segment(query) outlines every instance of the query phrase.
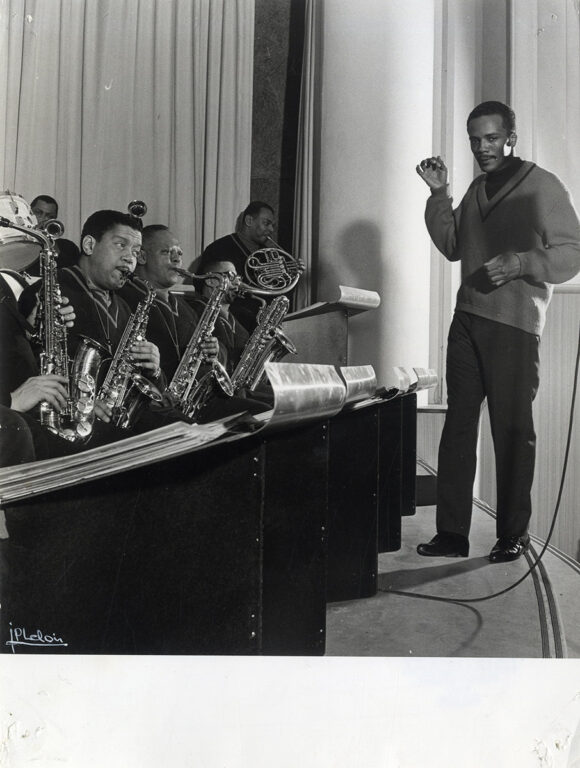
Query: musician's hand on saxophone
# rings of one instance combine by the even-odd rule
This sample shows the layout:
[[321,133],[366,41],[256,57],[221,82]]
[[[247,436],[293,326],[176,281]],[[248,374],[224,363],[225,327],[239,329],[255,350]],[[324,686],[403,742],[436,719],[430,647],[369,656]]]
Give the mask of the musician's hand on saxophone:
[[68,378],[60,375],[47,374],[29,378],[11,394],[11,409],[20,412],[27,412],[42,402],[48,402],[59,413],[66,408],[68,394],[67,390]]
[[219,344],[218,339],[214,336],[210,336],[203,339],[200,344],[203,356],[205,360],[210,361],[217,359],[219,352]]
[[74,326],[74,322],[76,318],[74,307],[69,303],[69,299],[65,296],[62,296],[61,299],[62,302],[58,309],[58,311],[67,328],[71,328]]
[[146,340],[134,342],[130,349],[131,361],[141,368],[152,373],[154,379],[160,375],[161,370],[160,365],[160,355],[158,347],[153,343]]
[[108,423],[111,421],[113,414],[112,408],[106,404],[103,400],[99,399],[95,400],[94,412],[96,417],[102,421]]
[[[19,304],[19,309],[26,318],[28,323],[34,327],[36,324],[37,314],[40,304],[40,293],[27,290],[25,295]],[[60,296],[57,310],[67,328],[73,328],[76,317],[74,307],[69,303],[69,299],[65,296]]]

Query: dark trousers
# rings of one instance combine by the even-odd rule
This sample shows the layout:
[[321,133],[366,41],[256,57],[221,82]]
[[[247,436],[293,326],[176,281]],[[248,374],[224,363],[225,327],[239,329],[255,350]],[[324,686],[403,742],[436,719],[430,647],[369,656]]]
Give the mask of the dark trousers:
[[539,385],[539,337],[511,326],[486,319],[464,312],[456,312],[449,331],[446,376],[448,391],[448,408],[439,449],[437,492],[437,530],[468,536],[471,522],[479,420],[483,399],[487,398],[496,461],[497,513],[496,529],[498,538],[526,535],[531,514],[531,489],[534,471],[536,439],[531,408]]

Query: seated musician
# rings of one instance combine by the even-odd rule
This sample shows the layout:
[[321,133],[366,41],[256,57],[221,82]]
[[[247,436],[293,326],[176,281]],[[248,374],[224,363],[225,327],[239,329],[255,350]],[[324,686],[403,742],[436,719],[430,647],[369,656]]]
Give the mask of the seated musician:
[[[135,269],[137,258],[141,250],[141,220],[130,214],[112,210],[101,210],[92,214],[84,223],[81,235],[81,252],[78,265],[58,270],[58,281],[63,294],[69,298],[76,311],[76,320],[74,328],[68,339],[68,353],[73,359],[84,335],[104,347],[107,353],[112,357],[121,341],[131,314],[131,308],[117,293]],[[151,382],[163,389],[164,379],[160,366],[160,357],[158,347],[148,340],[135,342],[130,351],[131,360]],[[100,428],[91,439],[89,447],[104,439],[109,440],[127,436],[126,431],[111,431]],[[110,407],[103,404],[98,416],[105,422],[110,422],[112,414]],[[30,291],[25,291],[21,300],[21,307],[26,311],[26,302],[30,302]],[[163,424],[163,420],[155,420],[142,428],[150,429]],[[106,363],[102,368],[102,374],[106,368]]]
[[[48,195],[37,195],[30,204],[32,213],[35,215],[38,226],[42,228],[48,221],[58,218],[58,212],[59,208],[58,203],[54,198]],[[79,255],[79,248],[75,243],[66,238],[61,237],[56,239],[55,243],[55,247],[58,254],[58,261],[59,267],[71,266],[78,263]],[[37,259],[27,270],[28,274],[36,276],[39,276],[39,262]]]
[[[232,312],[232,306],[238,299],[237,291],[233,287],[225,295],[222,301],[214,332],[225,355],[224,365],[229,375],[233,372],[249,339],[249,334],[245,327]],[[214,287],[216,281],[209,277],[204,280],[196,280],[200,291],[191,299],[191,304],[196,311],[201,314]],[[231,260],[208,259],[205,263],[203,274],[230,272],[234,274],[238,274],[235,264]]]
[[[55,375],[40,375],[37,358],[31,342],[33,334],[33,312],[27,319],[20,313],[16,298],[27,285],[26,279],[12,269],[0,273],[0,467],[67,454],[73,449],[70,443],[42,428],[34,415],[36,407],[42,402],[47,402],[58,411],[64,406],[66,399],[66,378]],[[60,310],[68,327],[72,327],[75,317],[73,306],[63,296],[63,305]],[[22,269],[26,268],[28,264],[22,264]]]
[[[236,225],[236,231],[218,239],[211,243],[205,248],[198,265],[194,271],[201,275],[212,270],[207,267],[216,261],[229,262],[233,264],[237,273],[245,280],[245,266],[248,256],[263,248],[267,247],[274,231],[275,214],[273,208],[267,203],[260,201],[252,201],[239,216]],[[251,297],[236,298],[231,310],[238,320],[248,331],[252,331],[256,324],[256,316],[261,304]]]
[[[155,289],[156,296],[149,316],[147,335],[160,349],[160,363],[167,382],[171,380],[205,309],[205,300],[201,298],[192,302],[170,292],[170,288],[183,281],[179,271],[182,267],[182,251],[178,240],[166,225],[151,225],[142,229],[142,252],[138,255],[135,279],[127,282],[119,293],[134,310],[148,292],[146,281]],[[195,420],[204,422],[242,411],[258,412],[264,409],[237,397],[220,397],[216,390],[216,397],[204,407]],[[222,324],[218,318],[217,328],[210,336],[203,339],[200,345],[207,362],[216,358],[227,366],[229,345],[228,339],[221,332]],[[238,323],[239,328],[243,333],[240,352],[249,336]],[[198,381],[209,368],[203,364],[198,375]],[[211,293],[210,287],[204,295]],[[218,337],[223,340],[218,344]]]
[[[169,289],[184,280],[177,270],[182,268],[182,251],[179,241],[166,225],[149,225],[142,230],[142,250],[138,256],[134,280],[127,281],[118,293],[128,304],[133,311],[149,292],[145,281],[155,289],[155,299],[150,312],[147,330],[148,337],[160,350],[160,364],[167,381],[170,381],[182,357],[186,347],[199,321],[199,316],[183,297],[170,293]],[[218,342],[215,336],[202,341],[203,350],[208,360],[217,357],[219,349]]]
[[[227,373],[231,376],[237,366],[250,338],[250,334],[232,312],[232,306],[238,299],[238,292],[234,286],[224,294],[214,331],[226,358],[222,360]],[[193,307],[201,314],[215,286],[215,278],[211,277],[211,273],[237,273],[235,265],[230,261],[207,259],[206,264],[206,274],[210,275],[205,279],[199,279],[195,281],[199,288],[199,293],[195,294],[191,302]],[[251,393],[243,391],[238,392],[239,399],[245,401],[247,409],[252,413],[258,413],[270,409],[272,401],[270,389],[268,387],[257,392]]]

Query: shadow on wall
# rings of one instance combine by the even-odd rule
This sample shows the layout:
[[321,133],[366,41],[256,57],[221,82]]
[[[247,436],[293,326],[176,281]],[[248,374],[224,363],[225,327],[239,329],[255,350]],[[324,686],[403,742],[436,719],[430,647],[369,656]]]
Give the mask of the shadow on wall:
[[[324,260],[319,266],[320,272],[318,277],[319,293],[318,300],[322,301],[335,299],[340,285],[380,292],[387,281],[386,262],[383,251],[383,239],[379,227],[370,220],[358,219],[342,229],[337,239],[337,247],[334,253],[326,252]],[[384,302],[385,297],[381,295],[381,307],[358,315],[349,324],[349,342],[348,361],[349,365],[372,364],[379,378],[384,365],[385,346],[382,337]]]
[[384,260],[381,255],[382,239],[380,230],[376,224],[368,220],[357,220],[345,227],[337,238],[338,246],[335,252],[325,254],[324,262],[317,264],[319,292],[318,300],[325,300],[334,296],[338,285],[350,286],[368,290],[378,290],[384,279]]

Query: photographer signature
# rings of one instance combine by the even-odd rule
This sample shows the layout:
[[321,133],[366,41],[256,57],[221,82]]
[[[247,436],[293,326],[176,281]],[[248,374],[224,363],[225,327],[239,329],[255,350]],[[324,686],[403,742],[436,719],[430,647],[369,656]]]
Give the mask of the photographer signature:
[[11,646],[13,654],[17,645],[18,646],[56,647],[66,647],[69,645],[60,638],[55,635],[47,634],[38,629],[34,633],[28,634],[26,628],[20,627],[12,628],[12,622],[10,622],[10,640],[6,640],[6,645]]

